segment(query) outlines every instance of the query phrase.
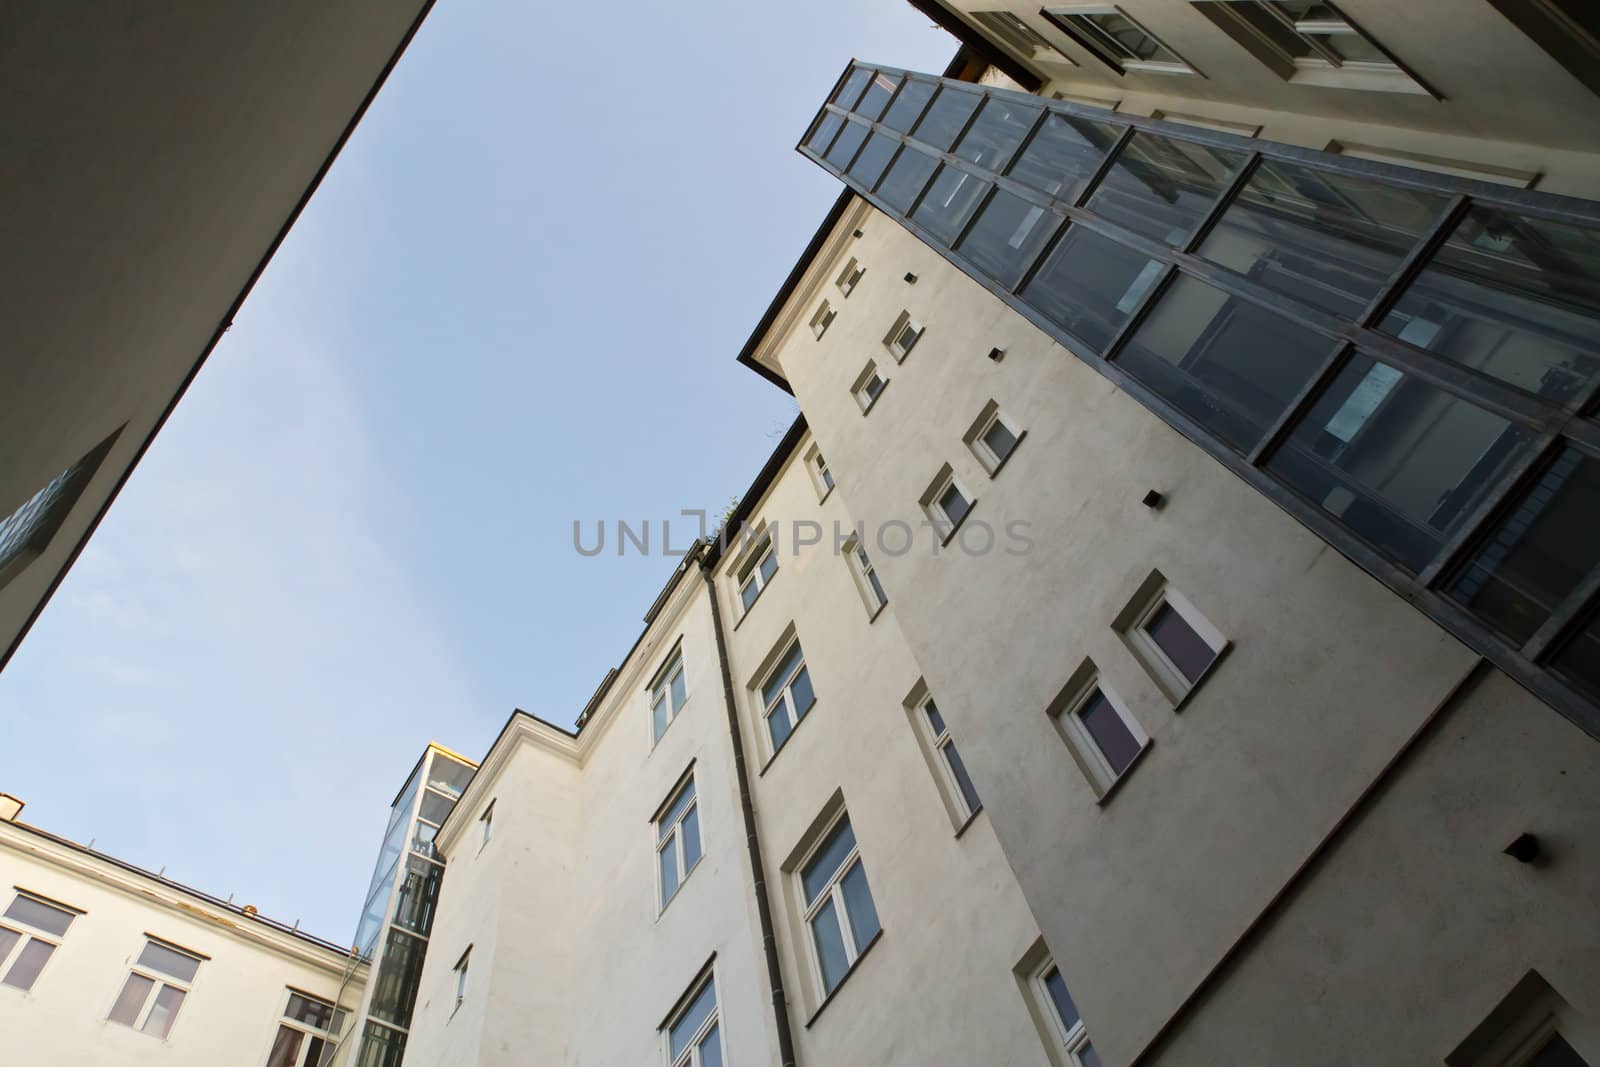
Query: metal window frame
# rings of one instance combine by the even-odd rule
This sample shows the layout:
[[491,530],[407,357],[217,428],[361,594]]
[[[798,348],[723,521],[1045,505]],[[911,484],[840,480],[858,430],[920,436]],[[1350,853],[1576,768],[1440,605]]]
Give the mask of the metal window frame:
[[[957,249],[983,207],[981,203],[952,243],[943,242],[912,217],[938,172],[937,165],[906,212],[895,210],[803,142],[795,147],[923,242],[1340,552],[1592,736],[1600,739],[1600,707],[1548,668],[1548,661],[1600,606],[1600,562],[1534,638],[1514,646],[1446,595],[1447,583],[1496,522],[1538,479],[1544,461],[1565,443],[1600,458],[1600,424],[1592,417],[1600,400],[1600,377],[1564,403],[1537,396],[1376,330],[1388,310],[1431,261],[1471,207],[1481,205],[1540,220],[1600,229],[1600,203],[1251,138],[1002,89],[962,85],[963,90],[1042,108],[1033,128],[998,172],[925,144],[915,137],[928,104],[907,135],[876,122],[868,125],[902,145],[889,166],[913,148],[1055,215],[1057,228],[1013,286],[1002,285]],[[1412,573],[1264,470],[1269,459],[1357,351],[1526,429],[1532,436],[1519,457],[1484,489],[1481,501],[1422,569]],[[1265,159],[1452,198],[1429,230],[1421,236],[1354,321],[1326,313],[1199,257],[1198,248]],[[1314,376],[1253,448],[1239,452],[1119,366],[1116,356],[1179,274],[1204,282],[1327,338],[1330,349]],[[1180,248],[1173,248],[1127,230],[1085,208],[1131,139],[1138,133],[1245,154],[1245,161]],[[1056,325],[1018,296],[1073,225],[1081,225],[1163,265],[1162,273],[1108,344],[1098,351]],[[1012,179],[1008,174],[1052,113],[1098,122],[1121,130],[1092,177],[1071,202],[1050,197]],[[888,66],[852,64],[901,76],[901,89],[913,79],[945,86],[948,81]],[[827,102],[820,113],[843,110]]]

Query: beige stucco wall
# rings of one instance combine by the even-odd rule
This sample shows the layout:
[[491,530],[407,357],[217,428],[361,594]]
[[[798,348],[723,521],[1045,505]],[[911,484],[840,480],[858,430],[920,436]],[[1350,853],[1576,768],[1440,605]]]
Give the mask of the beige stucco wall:
[[[0,911],[10,904],[13,885],[81,909],[29,992],[0,984],[0,1060],[46,1067],[140,1067],[147,1064],[168,1067],[265,1064],[292,986],[332,1002],[339,991],[345,957],[317,946],[15,826],[0,821]],[[128,975],[130,965],[144,948],[147,933],[210,957],[202,963],[168,1037],[162,1039],[105,1020]],[[359,981],[346,990],[342,1003],[351,1006],[361,993]]]

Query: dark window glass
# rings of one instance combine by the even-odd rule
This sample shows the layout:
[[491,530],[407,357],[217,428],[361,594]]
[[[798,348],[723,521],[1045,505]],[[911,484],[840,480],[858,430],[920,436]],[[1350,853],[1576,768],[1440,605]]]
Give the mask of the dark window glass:
[[424,937],[430,933],[443,872],[441,866],[413,856],[407,863],[407,868],[396,902],[394,924]]
[[804,716],[814,702],[814,693],[809,678],[808,668],[803,668],[796,674],[790,688],[793,699],[795,715],[797,721]]
[[848,818],[843,818],[833,829],[826,840],[806,865],[802,873],[802,880],[807,904],[813,902],[838,870],[857,842]]
[[880,921],[875,909],[863,863],[858,859],[841,880],[841,887],[845,901],[848,920],[856,949],[858,953],[864,950],[881,930]]
[[689,1046],[690,1042],[710,1017],[716,1007],[716,996],[714,982],[707,981],[669,1031],[669,1053],[674,1062]]
[[[269,1055],[267,1067],[297,1067],[299,1054],[305,1035],[303,1031],[287,1026],[280,1027]],[[315,1067],[316,1061],[312,1059],[311,1064]]]
[[1264,4],[1249,0],[1249,2],[1228,4],[1228,9],[1278,49],[1291,58],[1309,58],[1313,52],[1308,42],[1301,35],[1270,11]]
[[331,1004],[295,993],[290,993],[284,1015],[317,1029],[327,1030],[332,1023],[334,1010]]
[[961,138],[955,150],[956,155],[990,170],[1001,172],[1042,110],[1036,106],[1026,105],[1007,99],[991,97],[984,102],[981,110],[966,133]]
[[953,245],[963,226],[989,187],[986,183],[972,175],[951,166],[942,166],[912,217],[937,239],[947,245]]
[[1591,37],[1600,40],[1600,10],[1589,0],[1553,0],[1553,6],[1567,18],[1580,27]]
[[1450,596],[1517,645],[1525,642],[1547,621],[1556,605],[1600,562],[1600,462],[1568,447],[1497,525],[1448,589]]
[[20,933],[5,927],[0,927],[0,960],[4,960],[22,937]]
[[780,705],[771,711],[767,716],[767,723],[775,752],[783,746],[793,730],[786,709]]
[[932,729],[933,735],[937,738],[945,733],[946,726],[934,702],[930,699],[924,705],[924,709]]
[[391,928],[386,940],[371,1003],[371,1012],[379,1018],[396,1026],[406,1027],[410,1025],[426,949],[426,941]]
[[796,641],[791,646],[780,663],[769,677],[762,690],[764,705],[769,706],[777,699],[785,684],[789,682],[791,674],[804,657],[801,647]]
[[1043,980],[1064,1029],[1070,1031],[1080,1018],[1080,1014],[1057,967],[1052,967],[1046,974]]
[[898,146],[898,142],[880,132],[874,132],[847,173],[854,178],[866,189],[870,191],[882,175]]
[[1017,443],[1017,439],[1004,422],[997,418],[982,435],[982,439],[996,458],[1003,461],[1010,453]]
[[1589,620],[1585,626],[1565,642],[1553,660],[1555,670],[1594,701],[1600,702],[1600,614]]
[[71,912],[19,894],[6,909],[5,916],[57,936],[64,936],[75,916]]
[[1030,263],[1052,234],[1059,221],[1055,215],[1002,190],[996,190],[958,246],[960,251],[978,267],[1007,288],[1014,286]]
[[899,77],[878,71],[871,79],[859,103],[853,110],[871,121],[877,121],[881,116],[899,82]]
[[1102,1061],[1091,1043],[1085,1043],[1076,1053],[1081,1067],[1102,1067]]
[[24,990],[30,990],[46,963],[55,950],[55,946],[39,939],[30,939],[22,948],[3,979],[4,984]]
[[1269,469],[1291,487],[1402,566],[1420,571],[1527,444],[1529,432],[1366,356],[1356,356],[1346,365],[1267,465]]
[[1052,113],[1010,170],[1009,176],[1027,186],[1062,200],[1075,201],[1119,135],[1118,130],[1108,124],[1074,116]]
[[974,813],[982,806],[974,785],[953,742],[943,746],[943,754],[948,763],[969,811]]
[[1077,714],[1083,725],[1115,775],[1119,775],[1129,766],[1141,747],[1118,712],[1100,690],[1096,690]]
[[1422,233],[1436,221],[1448,203],[1444,196],[1323,172],[1286,162],[1263,160],[1198,251],[1212,261],[1249,276],[1269,288],[1329,312],[1354,319],[1381,288]]
[[1090,353],[1101,352],[1159,279],[1163,266],[1083,226],[1071,226],[1020,294],[1025,301],[1063,329],[1085,342]]
[[1527,1063],[1525,1067],[1588,1067],[1586,1062],[1560,1034],[1551,1037]]
[[138,959],[139,964],[186,982],[192,981],[196,975],[201,962],[198,958],[168,948],[154,942],[147,942]]
[[830,143],[845,121],[838,115],[828,111],[818,120],[806,142],[807,146],[819,154],[825,153]]
[[1139,131],[1126,143],[1086,206],[1107,219],[1153,239],[1175,246],[1181,245],[1243,163],[1243,154]]
[[834,902],[831,898],[818,911],[811,922],[825,989],[830,992],[842,981],[849,968],[849,964]]
[[1254,446],[1315,374],[1333,348],[1333,341],[1193,278],[1179,274],[1116,357],[1118,365],[1234,448],[1244,452]]
[[982,99],[978,94],[943,86],[914,131],[915,138],[940,151],[947,151],[955,140]]
[[1600,368],[1600,231],[1525,217],[1478,205],[1473,208],[1380,325],[1384,332],[1528,391],[1563,401],[1579,396]]
[[858,148],[860,148],[869,131],[868,127],[855,121],[848,121],[826,154],[827,161],[840,170],[845,170],[849,165]]
[[952,484],[944,490],[938,499],[938,505],[944,513],[952,527],[958,526],[970,510],[971,504],[956,486]]
[[841,85],[832,102],[846,109],[852,109],[865,88],[872,72],[865,68],[856,67],[852,69],[850,73]]
[[1216,657],[1216,653],[1209,645],[1171,605],[1163,602],[1145,623],[1143,628],[1157,646],[1190,683],[1196,682]]
[[882,122],[890,128],[902,133],[908,133],[934,92],[935,86],[931,83],[914,78],[907,80],[883,117]]
[[879,198],[892,209],[902,215],[909,211],[912,204],[927,182],[937,164],[933,158],[908,146],[902,150],[889,169],[877,191]]
[[361,1049],[355,1067],[400,1067],[405,1047],[405,1035],[390,1029],[376,1022],[369,1021],[364,1029]]

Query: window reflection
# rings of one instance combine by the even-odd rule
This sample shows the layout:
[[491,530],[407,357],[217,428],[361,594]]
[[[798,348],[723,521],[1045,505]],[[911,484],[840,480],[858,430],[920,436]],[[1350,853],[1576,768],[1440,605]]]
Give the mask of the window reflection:
[[1001,171],[1019,146],[1042,109],[1036,106],[1025,106],[1011,100],[991,97],[984,104],[969,130],[962,137],[955,150],[957,156],[993,171]]
[[869,131],[865,125],[855,121],[847,121],[825,156],[826,160],[839,170],[844,170],[848,165],[866,138]]
[[859,103],[853,110],[867,119],[874,121],[879,119],[899,82],[899,78],[879,71],[872,76]]
[[833,102],[846,109],[851,109],[860,97],[871,75],[871,71],[858,67],[852,69],[833,98]]
[[996,190],[960,243],[959,250],[993,278],[1010,289],[1020,279],[1027,266],[1053,233],[1058,222],[1057,216],[1002,190]]
[[1118,130],[1108,124],[1057,113],[1048,117],[1011,169],[1009,176],[1028,187],[1069,202],[1075,201],[1118,136]]
[[1085,342],[1090,353],[1101,353],[1161,276],[1162,265],[1083,226],[1071,226],[1021,293],[1023,299],[1069,333]]
[[871,190],[883,173],[898,146],[898,142],[880,132],[874,132],[850,168],[848,173],[866,189]]
[[1244,154],[1176,140],[1141,131],[1130,138],[1086,206],[1109,220],[1148,237],[1172,245],[1181,245],[1244,162]]
[[883,124],[901,133],[908,133],[934,92],[935,86],[931,83],[918,79],[908,79],[896,96],[882,119]]
[[953,245],[963,226],[988,188],[987,183],[964,171],[946,165],[941,168],[912,217],[937,238],[948,246]]
[[916,129],[914,134],[917,139],[940,151],[948,150],[982,99],[978,94],[945,86],[940,90]]
[[908,146],[903,149],[890,167],[876,194],[889,206],[902,214],[906,213],[931,176],[937,164],[933,158]]

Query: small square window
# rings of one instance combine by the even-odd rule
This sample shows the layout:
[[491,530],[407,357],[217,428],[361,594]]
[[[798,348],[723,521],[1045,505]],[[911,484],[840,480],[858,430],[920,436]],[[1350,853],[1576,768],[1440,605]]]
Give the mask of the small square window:
[[997,474],[1007,461],[1025,436],[1025,431],[1021,430],[1000,411],[995,401],[990,400],[964,436],[964,441],[991,477]]
[[1110,5],[1047,8],[1041,13],[1065,33],[1118,73],[1130,71],[1166,74],[1194,75],[1198,72],[1152,33],[1120,9]]
[[865,268],[858,263],[857,259],[851,257],[835,281],[836,287],[847,297],[852,293],[864,274]]
[[828,301],[824,300],[814,314],[810,322],[810,328],[817,339],[821,339],[836,316],[836,311],[830,307]]
[[1112,627],[1123,639],[1163,692],[1176,704],[1180,704],[1207,675],[1229,645],[1228,641],[1181,593],[1170,587],[1159,571],[1154,571],[1142,584],[1132,600],[1113,622]]
[[887,594],[863,545],[859,536],[852,536],[846,543],[843,550],[846,560],[868,613],[869,618],[875,618],[888,601]]
[[699,862],[702,856],[695,782],[692,774],[666,802],[655,820],[660,907],[664,909]]
[[954,475],[951,467],[947,463],[940,471],[923,495],[920,502],[924,512],[932,523],[942,541],[948,542],[976,504],[976,499],[959,481]]
[[869,413],[886,387],[889,380],[880,373],[874,361],[868,362],[851,387],[851,392],[864,415]]
[[1104,799],[1150,744],[1148,736],[1115,694],[1102,681],[1093,662],[1085,660],[1047,711],[1100,798]]
[[885,336],[883,342],[885,346],[897,361],[903,361],[920,339],[924,331],[922,324],[912,319],[907,311],[902,311],[891,329]]

